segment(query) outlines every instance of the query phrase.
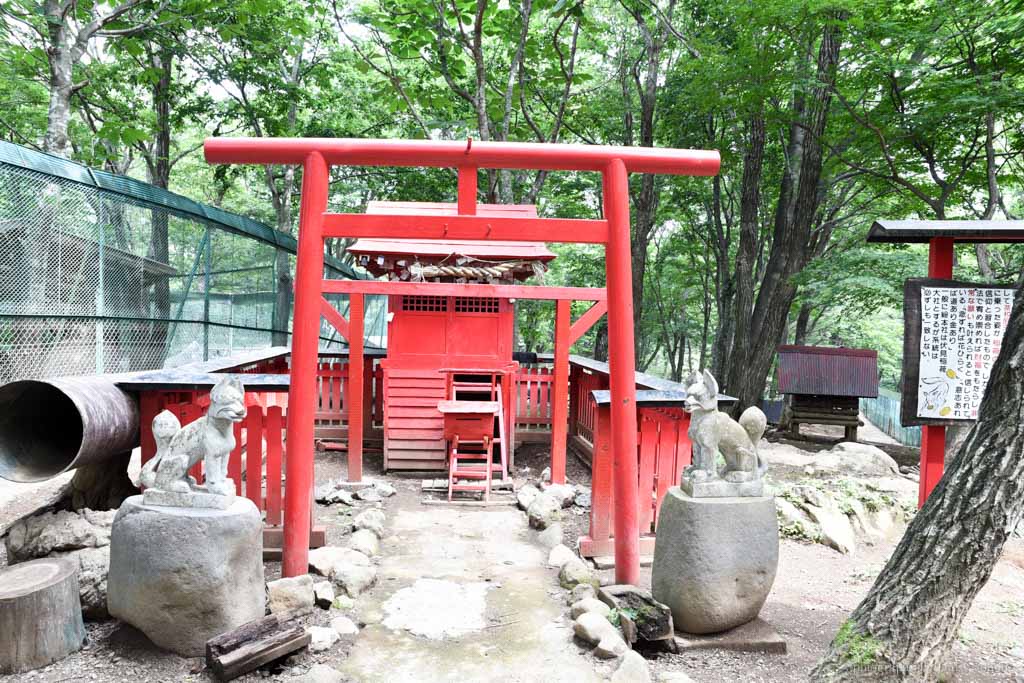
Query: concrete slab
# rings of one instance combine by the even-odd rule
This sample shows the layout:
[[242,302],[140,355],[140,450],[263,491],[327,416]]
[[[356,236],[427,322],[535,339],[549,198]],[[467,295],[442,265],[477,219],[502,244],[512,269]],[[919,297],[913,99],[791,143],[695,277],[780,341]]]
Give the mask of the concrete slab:
[[720,634],[696,635],[677,632],[675,642],[679,652],[702,650],[723,650],[737,652],[754,652],[770,654],[787,654],[787,644],[785,640],[774,627],[760,617],[750,622]]

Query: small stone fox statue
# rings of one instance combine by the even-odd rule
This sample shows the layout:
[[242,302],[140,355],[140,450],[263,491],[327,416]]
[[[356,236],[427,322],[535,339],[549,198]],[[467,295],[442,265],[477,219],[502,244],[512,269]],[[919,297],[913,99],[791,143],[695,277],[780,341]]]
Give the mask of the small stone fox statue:
[[[206,415],[182,428],[177,417],[165,410],[154,418],[152,428],[157,447],[156,455],[142,468],[140,483],[147,488],[171,492],[187,493],[193,490],[227,496],[234,495],[236,485],[227,475],[229,455],[236,445],[233,424],[245,418],[244,387],[238,379],[226,377],[216,384],[210,394],[210,406]],[[187,472],[202,459],[204,463],[205,485],[199,486]]]
[[[749,407],[736,422],[728,414],[718,411],[718,383],[708,370],[704,370],[702,377],[694,373],[689,379],[684,409],[692,415],[688,434],[693,446],[693,463],[682,474],[694,482],[708,481],[719,478],[732,483],[739,483],[759,480],[767,468],[757,453],[757,446],[764,433],[767,423],[766,415],[757,407]],[[717,456],[720,452],[726,463],[719,472],[716,468]]]

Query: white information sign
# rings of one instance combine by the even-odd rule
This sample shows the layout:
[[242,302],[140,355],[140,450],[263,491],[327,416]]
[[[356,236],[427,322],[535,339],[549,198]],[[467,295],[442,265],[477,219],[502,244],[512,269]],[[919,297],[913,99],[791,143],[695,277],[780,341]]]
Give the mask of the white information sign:
[[918,417],[958,420],[975,420],[994,361],[999,352],[1009,318],[1014,294],[1014,289],[926,287],[921,287],[921,314],[920,359],[918,393]]

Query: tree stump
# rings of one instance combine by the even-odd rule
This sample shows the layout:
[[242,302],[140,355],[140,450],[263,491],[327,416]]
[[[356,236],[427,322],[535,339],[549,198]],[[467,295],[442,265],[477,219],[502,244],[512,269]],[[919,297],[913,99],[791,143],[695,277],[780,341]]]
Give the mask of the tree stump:
[[43,667],[80,649],[84,640],[85,634],[80,604],[77,574],[78,564],[62,558],[43,558],[0,569],[0,674],[15,673]]

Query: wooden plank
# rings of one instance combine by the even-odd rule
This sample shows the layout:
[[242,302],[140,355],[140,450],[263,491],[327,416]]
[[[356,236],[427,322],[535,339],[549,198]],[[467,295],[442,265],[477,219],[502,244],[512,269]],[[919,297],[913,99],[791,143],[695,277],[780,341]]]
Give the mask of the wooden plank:
[[422,378],[435,379],[440,382],[444,382],[444,374],[437,369],[409,368],[394,367],[386,369],[390,378]]
[[678,439],[679,419],[663,419],[660,424],[659,438],[657,446],[657,454],[655,478],[655,496],[653,526],[656,528],[661,503],[668,489],[677,483],[680,473],[676,468],[676,454]]
[[388,430],[388,435],[389,441],[407,439],[417,440],[422,439],[432,440],[437,439],[442,439],[443,428],[439,427],[435,429],[410,429],[392,428]]
[[446,455],[444,449],[434,450],[419,449],[415,450],[393,449],[388,449],[392,460],[435,460],[439,458],[444,461]]
[[228,475],[234,482],[236,491],[236,495],[242,496],[241,465],[241,453],[243,445],[242,432],[242,422],[234,423],[235,447],[229,456]]
[[393,418],[404,418],[443,419],[436,406],[432,408],[420,407],[392,407],[390,410],[390,416]]
[[427,450],[434,451],[439,450],[443,451],[445,447],[445,443],[444,439],[416,439],[418,440],[396,439],[393,438],[389,440],[389,447],[392,451],[401,450]]
[[260,666],[308,645],[312,637],[299,622],[294,621],[291,614],[285,615],[273,614],[244,624],[233,630],[215,637],[206,643],[206,663],[219,680],[227,681],[254,670]]
[[368,280],[354,280],[328,279],[322,281],[322,292],[342,294],[360,292],[365,294],[447,296],[552,300],[565,299],[588,301],[598,301],[608,299],[605,288],[554,287],[527,285],[505,285],[415,282]]
[[396,387],[392,386],[387,393],[388,400],[398,397],[419,397],[440,399],[445,398],[445,390],[443,386],[433,387]]
[[246,451],[246,481],[245,494],[261,511],[263,508],[262,483],[263,451],[263,412],[258,409],[250,409],[246,419],[247,446]]
[[658,424],[656,420],[643,415],[641,410],[640,429],[639,462],[638,473],[639,478],[638,491],[638,519],[641,533],[648,533],[651,529],[653,520],[654,490],[654,477],[657,453],[658,435]]
[[444,398],[434,397],[410,396],[393,396],[388,398],[393,407],[438,407],[439,403],[443,402]]
[[267,409],[267,418],[265,428],[267,446],[266,469],[266,523],[275,526],[282,525],[282,408],[278,406],[272,406]]

